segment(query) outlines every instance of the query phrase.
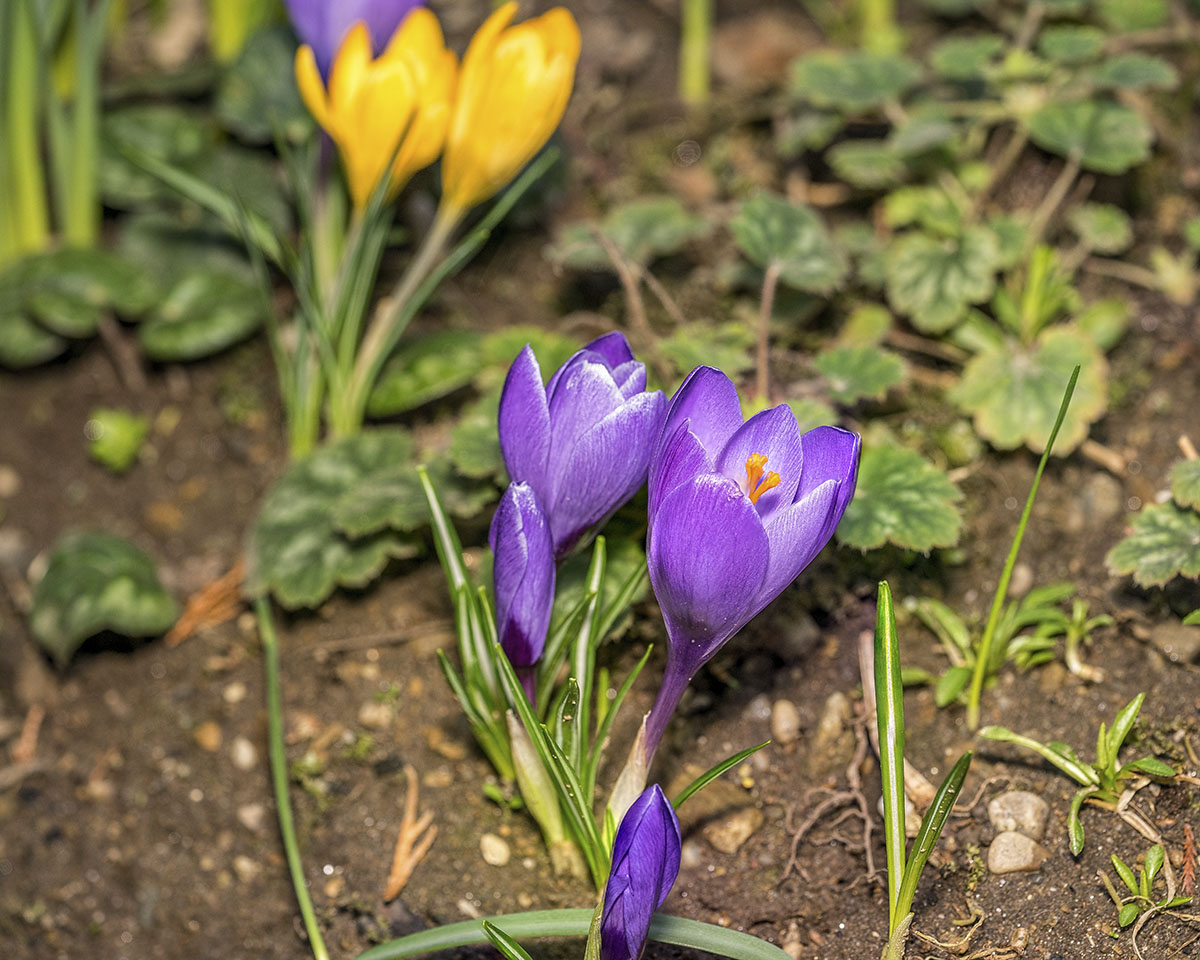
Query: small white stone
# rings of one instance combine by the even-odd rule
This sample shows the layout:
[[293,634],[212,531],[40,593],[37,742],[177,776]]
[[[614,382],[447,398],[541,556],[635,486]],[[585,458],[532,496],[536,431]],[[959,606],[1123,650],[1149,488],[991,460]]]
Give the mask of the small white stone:
[[772,738],[775,742],[784,745],[795,742],[799,737],[801,720],[798,709],[792,701],[785,699],[778,699],[772,706],[770,716],[770,726]]
[[487,864],[495,866],[504,866],[510,861],[511,851],[509,844],[502,838],[495,834],[485,832],[480,839],[480,853]]
[[245,736],[237,736],[231,744],[232,761],[237,770],[248,771],[254,769],[258,763],[258,753],[254,745]]
[[1003,874],[1015,872],[1025,872],[1037,870],[1048,857],[1048,851],[1038,843],[1025,835],[1014,832],[1001,832],[994,838],[988,852],[988,870],[994,874]]
[[263,826],[267,810],[264,804],[255,802],[240,806],[236,813],[238,821],[249,830],[256,832]]
[[249,857],[244,855],[239,855],[234,858],[233,865],[234,871],[240,881],[245,884],[251,882],[260,874],[262,869],[261,864]]
[[363,703],[358,714],[358,722],[365,727],[375,729],[385,729],[391,726],[394,716],[393,708],[388,704],[370,700]]
[[247,694],[247,689],[245,684],[240,681],[234,681],[226,686],[223,691],[223,698],[225,702],[232,705],[237,704],[243,701]]
[[1048,804],[1039,795],[1026,791],[1007,791],[991,800],[988,806],[988,818],[998,832],[1014,832],[1022,834],[1036,841],[1041,841],[1045,835],[1049,809]]

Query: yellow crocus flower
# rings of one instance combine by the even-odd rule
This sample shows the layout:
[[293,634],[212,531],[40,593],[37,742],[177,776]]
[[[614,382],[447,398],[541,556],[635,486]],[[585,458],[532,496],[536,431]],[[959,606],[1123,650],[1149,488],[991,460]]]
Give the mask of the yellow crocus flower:
[[367,26],[359,22],[347,34],[333,62],[327,89],[323,83],[312,48],[305,44],[296,52],[295,69],[297,84],[307,108],[339,148],[354,205],[362,210],[385,174],[393,154],[389,199],[419,170],[431,164],[441,153],[450,121],[457,76],[457,58],[446,48],[440,25],[432,12],[420,7],[407,16],[378,59],[373,59]]
[[515,0],[496,9],[473,36],[462,62],[459,85],[442,164],[444,214],[454,218],[499,191],[533,158],[558,126],[569,100],[580,50],[580,31],[572,14],[562,6],[514,26],[509,26],[518,9]]

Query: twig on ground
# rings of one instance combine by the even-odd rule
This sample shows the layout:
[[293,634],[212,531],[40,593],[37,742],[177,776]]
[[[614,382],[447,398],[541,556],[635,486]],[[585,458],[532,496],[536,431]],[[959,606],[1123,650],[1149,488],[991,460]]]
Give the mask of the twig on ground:
[[1125,476],[1127,466],[1125,458],[1118,452],[1095,441],[1088,439],[1083,442],[1079,451],[1086,457],[1118,477]]
[[427,854],[437,834],[437,827],[433,823],[433,812],[428,811],[418,816],[419,786],[415,768],[410,764],[405,764],[404,771],[407,782],[405,805],[398,838],[396,843],[390,872],[386,883],[383,899],[385,904],[399,895],[414,871]]
[[1183,859],[1180,888],[1183,895],[1194,896],[1196,887],[1196,851],[1194,834],[1192,828],[1189,824],[1184,824],[1184,840]]
[[31,764],[35,759],[40,728],[45,717],[45,708],[39,703],[35,703],[29,707],[19,737],[10,750],[10,757],[17,766]]
[[1189,435],[1183,434],[1177,440],[1178,445],[1184,457],[1188,460],[1195,460],[1200,459],[1198,452]]
[[100,318],[97,327],[100,338],[109,354],[118,377],[126,389],[134,393],[144,392],[147,386],[147,380],[142,367],[140,353],[122,331],[117,321],[109,313],[103,313]]
[[218,625],[234,618],[244,607],[241,588],[245,575],[244,561],[240,557],[228,572],[192,595],[188,600],[182,615],[166,636],[164,642],[168,648],[174,647],[200,631]]

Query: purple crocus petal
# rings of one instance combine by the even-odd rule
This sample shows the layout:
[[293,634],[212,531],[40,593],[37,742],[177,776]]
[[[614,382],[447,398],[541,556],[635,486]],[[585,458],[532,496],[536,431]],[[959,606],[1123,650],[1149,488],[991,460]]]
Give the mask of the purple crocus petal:
[[539,364],[530,346],[526,345],[513,363],[505,381],[499,404],[498,427],[501,449],[506,468],[511,479],[532,484],[545,498],[549,491],[545,483],[551,439],[550,416]]
[[367,28],[374,56],[378,56],[383,51],[393,34],[410,11],[423,4],[423,0],[286,0],[290,18],[301,41],[311,47],[323,78],[328,78],[330,66],[346,34],[355,23],[362,22]]
[[803,452],[803,474],[794,499],[800,500],[828,478],[839,481],[836,511],[839,521],[855,492],[861,445],[861,436],[833,426],[822,426],[810,430],[801,437]]
[[649,487],[648,515],[653,519],[662,500],[682,484],[703,473],[716,473],[715,465],[707,452],[690,428],[690,420],[685,420],[676,427],[674,436],[661,440],[656,457],[656,472],[652,472]]
[[672,399],[664,429],[664,437],[670,436],[679,423],[686,419],[691,420],[691,430],[714,459],[742,425],[743,419],[736,388],[732,382],[723,372],[711,367],[701,366],[691,372]]
[[681,861],[681,840],[679,824],[674,809],[656,783],[643,792],[624,815],[614,841],[612,867],[605,889],[600,928],[600,953],[602,960],[637,960],[644,949],[653,913],[664,903],[677,877]]
[[560,462],[570,465],[557,480],[556,496],[550,513],[550,525],[555,553],[560,559],[568,555],[585,533],[602,522],[618,506],[630,498],[645,483],[648,463],[653,445],[657,441],[666,407],[665,395],[657,391],[653,393],[640,392],[581,434]]
[[612,373],[614,381],[622,395],[627,399],[645,390],[646,382],[646,373],[645,366],[639,362],[631,360],[613,368]]
[[648,546],[649,575],[665,621],[672,649],[679,648],[683,672],[694,673],[748,618],[748,608],[758,594],[768,566],[769,540],[756,510],[734,481],[716,474],[706,474],[680,486],[662,500],[653,519]]
[[574,363],[586,360],[601,363],[611,368],[616,368],[634,359],[632,351],[625,336],[617,330],[595,339],[584,346],[567,360],[551,378],[546,388],[547,396],[552,397],[561,378]]
[[549,526],[531,487],[524,483],[512,483],[498,505],[489,533],[489,540],[494,556],[494,585],[498,634],[504,652],[515,667],[529,667],[536,663],[544,647],[553,604],[556,572]]
[[754,415],[734,433],[717,459],[717,471],[734,479],[745,489],[747,480],[746,460],[755,453],[768,457],[763,473],[777,472],[781,479],[778,486],[763,493],[755,504],[764,521],[779,506],[793,503],[804,465],[804,453],[795,416],[788,405],[780,405]]
[[556,510],[558,501],[557,491],[566,474],[575,470],[569,455],[580,437],[590,428],[626,402],[613,381],[610,370],[603,364],[585,360],[570,365],[565,371],[553,393],[549,395],[550,428],[554,438],[547,465],[548,483],[548,510]]
[[754,603],[752,615],[760,611],[799,575],[812,561],[829,540],[842,514],[836,508],[840,484],[833,480],[827,480],[808,495],[790,506],[776,511],[766,524],[770,556],[767,570]]

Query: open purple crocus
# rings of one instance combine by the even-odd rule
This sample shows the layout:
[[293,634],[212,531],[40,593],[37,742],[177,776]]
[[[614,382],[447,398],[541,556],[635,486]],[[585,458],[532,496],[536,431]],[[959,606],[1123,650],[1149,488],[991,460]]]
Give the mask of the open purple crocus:
[[600,930],[600,953],[602,960],[638,960],[645,946],[653,913],[662,905],[677,877],[681,860],[681,840],[679,823],[674,809],[656,783],[645,790],[631,806],[622,819],[614,841],[611,873],[605,888]]
[[319,69],[323,77],[328,79],[331,64],[346,34],[355,23],[362,22],[367,28],[374,56],[379,56],[400,24],[411,10],[424,4],[424,0],[286,0],[290,18],[301,41],[312,48]]
[[650,471],[648,561],[650,577],[668,632],[668,658],[663,682],[646,724],[646,758],[652,757],[667,723],[691,678],[732,636],[794,580],[828,542],[854,493],[861,445],[858,435],[833,427],[819,427],[801,436],[793,413],[785,404],[760,412],[743,423],[736,387],[723,373],[710,367],[699,367],[690,374],[672,400]]
[[499,503],[490,528],[489,541],[494,557],[493,572],[498,636],[502,648],[532,700],[534,691],[534,668],[544,648],[554,600],[556,571],[549,526],[531,487],[523,483],[512,483]]
[[638,490],[646,478],[651,455],[667,406],[662,391],[645,391],[646,367],[635,359],[624,335],[615,331],[593,341],[569,358],[544,387],[537,359],[528,344],[513,363],[503,388],[498,415],[501,450],[511,479],[529,484],[548,518],[556,557],[561,560]]

